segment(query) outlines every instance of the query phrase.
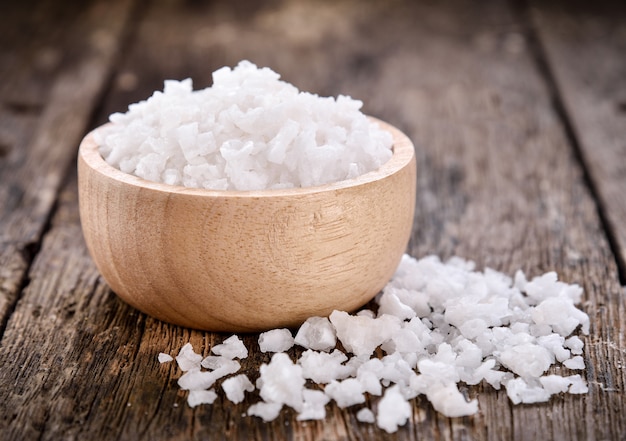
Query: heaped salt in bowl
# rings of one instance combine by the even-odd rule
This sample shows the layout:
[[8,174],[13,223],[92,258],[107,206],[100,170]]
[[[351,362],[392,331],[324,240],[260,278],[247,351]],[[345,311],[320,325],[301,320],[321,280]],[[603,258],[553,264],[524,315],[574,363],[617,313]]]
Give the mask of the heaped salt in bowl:
[[191,80],[166,81],[163,92],[156,91],[149,99],[130,106],[128,112],[110,115],[111,124],[96,132],[96,141],[100,147],[100,152],[107,162],[122,171],[152,181],[188,187],[218,190],[255,190],[315,186],[350,179],[377,169],[391,157],[392,136],[360,112],[362,102],[346,96],[322,97],[298,90],[295,86],[280,80],[280,75],[268,68],[260,68],[247,61],[242,61],[233,69],[223,67],[213,73],[213,86],[193,92]]

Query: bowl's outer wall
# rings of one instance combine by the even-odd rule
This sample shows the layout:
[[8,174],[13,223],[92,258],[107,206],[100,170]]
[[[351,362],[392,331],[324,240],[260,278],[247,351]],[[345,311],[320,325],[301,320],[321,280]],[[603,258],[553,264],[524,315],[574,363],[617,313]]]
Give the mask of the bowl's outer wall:
[[413,147],[408,138],[392,127],[385,125],[394,135],[394,151],[402,143],[403,153],[411,157],[400,170],[381,179],[354,186],[307,194],[282,195],[274,197],[258,196],[201,196],[179,192],[158,191],[120,182],[101,170],[111,167],[100,158],[102,165],[85,160],[98,149],[90,134],[81,145],[78,163],[80,216],[87,247],[101,274],[116,294],[132,306],[159,319],[187,327],[218,331],[253,331],[288,326],[296,326],[311,316],[328,316],[334,309],[352,311],[367,302],[380,291],[393,274],[406,247],[411,233],[415,204],[416,170]]

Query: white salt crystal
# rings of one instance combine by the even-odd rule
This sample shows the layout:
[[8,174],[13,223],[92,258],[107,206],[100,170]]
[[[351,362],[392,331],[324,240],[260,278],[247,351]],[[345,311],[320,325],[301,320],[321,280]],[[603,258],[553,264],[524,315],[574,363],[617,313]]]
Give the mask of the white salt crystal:
[[326,405],[331,399],[323,392],[319,390],[305,389],[303,391],[303,397],[304,401],[301,412],[297,415],[296,419],[299,421],[312,420],[323,420],[326,416]]
[[327,384],[324,391],[326,395],[335,401],[340,408],[344,408],[353,405],[363,403],[365,402],[364,390],[362,384],[356,379],[350,378],[340,381],[332,381],[331,383]]
[[503,297],[492,297],[477,302],[477,298],[470,296],[464,296],[450,299],[446,301],[445,318],[446,322],[458,327],[464,324],[468,317],[481,320],[488,326],[500,326],[503,322],[511,313],[508,307],[508,299]]
[[568,379],[559,375],[547,375],[539,378],[539,381],[544,389],[551,395],[559,393],[567,392],[571,384],[571,380]]
[[588,387],[584,379],[580,375],[576,374],[571,376],[566,377],[571,383],[569,391],[570,394],[584,394],[588,393]]
[[173,361],[173,357],[170,355],[166,353],[161,353],[163,352],[159,353],[158,358],[159,363],[163,364],[164,363]]
[[393,353],[382,358],[383,369],[380,373],[381,379],[384,383],[409,384],[411,377],[416,375],[412,368],[402,357],[401,353]]
[[349,358],[342,352],[337,349],[330,353],[307,350],[299,358],[298,363],[302,368],[302,373],[304,378],[313,380],[316,384],[325,384],[335,380],[347,378],[351,373],[353,368],[342,364]]
[[515,378],[505,383],[505,388],[510,399],[514,404],[525,403],[535,403],[548,401],[550,397],[550,392],[538,385],[533,385],[528,383],[522,378]]
[[473,414],[477,412],[478,408],[477,400],[466,401],[455,383],[443,384],[433,384],[426,393],[427,397],[437,411],[449,417],[459,417]]
[[570,351],[564,348],[565,343],[565,339],[560,335],[551,333],[551,334],[537,338],[537,343],[547,349],[553,353],[557,361],[562,362],[570,358]]
[[238,370],[240,366],[240,363],[230,358],[223,356],[210,355],[202,359],[201,366],[207,369],[213,370],[217,370],[224,369],[230,371],[234,369],[234,371]]
[[196,369],[200,369],[200,364],[202,360],[202,355],[198,354],[194,352],[191,343],[186,343],[181,349],[176,357],[177,364],[182,371],[187,371]]
[[460,331],[463,336],[469,339],[473,339],[484,333],[488,328],[488,324],[483,320],[479,318],[471,318],[469,319],[466,317],[465,321],[458,326]]
[[262,401],[252,405],[248,408],[247,415],[252,416],[256,416],[262,418],[266,422],[272,421],[277,418],[283,406],[283,403],[271,402],[264,402]]
[[564,360],[563,365],[570,369],[576,370],[580,370],[585,369],[585,365],[584,360],[582,356],[575,356],[565,361]]
[[391,288],[383,291],[383,293],[378,300],[379,307],[378,314],[380,316],[387,314],[392,315],[404,320],[409,320],[416,316],[416,312],[412,308],[401,301],[397,294],[397,290]]
[[565,337],[569,336],[576,328],[578,325],[582,325],[583,332],[587,335],[589,328],[589,320],[587,315],[575,307],[571,299],[564,297],[553,297],[545,300],[535,307],[532,313],[532,317],[535,322],[540,325],[550,325],[554,331]]
[[178,379],[178,384],[181,389],[186,390],[200,390],[207,389],[213,385],[218,378],[213,372],[202,371],[194,369],[195,370],[189,370]]
[[260,391],[260,395],[264,402],[285,404],[293,408],[297,411],[301,411],[303,404],[303,392],[305,381],[302,371],[302,367],[293,363],[285,353],[274,353],[269,364],[262,364],[260,367],[260,376],[257,382],[257,387]]
[[215,400],[217,398],[217,394],[212,390],[191,390],[188,397],[187,402],[190,407],[195,407],[201,404],[212,404]]
[[232,359],[236,358],[243,359],[248,356],[248,351],[243,342],[239,338],[238,336],[234,335],[226,339],[222,344],[214,346],[211,350],[214,354],[223,356],[224,357]]
[[[358,311],[354,314],[357,316],[364,316],[370,318],[375,318],[377,314],[373,311],[368,309],[363,309]],[[334,328],[332,328],[333,330],[334,333]]]
[[384,396],[379,402],[377,408],[377,416],[376,420],[377,426],[389,433],[397,432],[398,426],[405,425],[411,414],[411,406],[402,395],[398,387],[396,386],[392,386],[386,390]]
[[330,316],[330,320],[336,330],[337,337],[341,342],[345,349],[358,356],[363,355],[370,355],[379,346],[386,341],[391,338],[394,333],[401,328],[401,321],[396,317],[389,315],[384,315],[375,319],[362,316],[352,316],[345,312],[341,311],[333,311]]
[[565,340],[564,346],[568,348],[570,348],[572,354],[578,355],[582,354],[583,349],[584,347],[584,343],[580,338],[576,336],[573,336]]
[[335,329],[328,319],[325,317],[310,317],[300,327],[295,337],[295,343],[305,348],[320,351],[330,351],[336,346],[336,338]]
[[416,334],[413,329],[403,326],[403,328],[399,329],[393,334],[388,342],[383,344],[382,348],[387,352],[416,353],[424,352],[426,347]]
[[498,358],[503,365],[515,373],[523,377],[539,377],[546,372],[553,362],[553,355],[545,348],[536,344],[530,343],[525,343],[519,345],[513,346],[503,351]]
[[375,414],[368,408],[362,408],[357,412],[356,417],[358,421],[366,423],[374,423],[376,420]]
[[237,404],[243,401],[245,392],[251,392],[255,390],[254,385],[250,381],[248,377],[244,373],[236,376],[228,378],[222,382],[222,387],[228,399],[233,403]]
[[462,338],[456,343],[454,351],[457,355],[455,361],[456,366],[471,368],[477,368],[481,365],[483,358],[481,349],[469,340]]
[[260,334],[258,341],[261,352],[284,352],[290,349],[294,343],[294,339],[289,329],[283,329],[274,329]]
[[357,379],[361,384],[363,391],[368,393],[372,395],[378,396],[382,394],[382,386],[379,378],[374,372],[366,370],[359,370],[357,374]]
[[460,377],[455,365],[444,361],[436,361],[432,359],[425,358],[418,361],[418,369],[421,374],[429,379],[433,383],[455,383],[459,381]]

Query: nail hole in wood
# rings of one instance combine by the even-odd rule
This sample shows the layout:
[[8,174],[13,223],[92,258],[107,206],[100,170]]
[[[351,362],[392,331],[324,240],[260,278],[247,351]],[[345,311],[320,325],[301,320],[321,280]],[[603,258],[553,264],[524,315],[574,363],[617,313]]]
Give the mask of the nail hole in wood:
[[4,158],[4,157],[8,156],[9,153],[11,149],[9,145],[0,141],[0,158]]
[[618,112],[621,113],[626,113],[626,100],[623,101],[619,102],[618,102],[616,106]]
[[36,114],[40,112],[42,108],[42,104],[38,103],[33,103],[14,101],[8,101],[10,102],[5,102],[5,106],[11,111],[16,114]]

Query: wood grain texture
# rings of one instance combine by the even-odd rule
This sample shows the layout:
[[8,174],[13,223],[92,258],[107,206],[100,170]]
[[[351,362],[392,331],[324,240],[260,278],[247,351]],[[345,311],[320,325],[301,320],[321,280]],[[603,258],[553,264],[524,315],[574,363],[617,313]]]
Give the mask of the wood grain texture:
[[73,166],[77,146],[87,127],[109,75],[130,9],[130,2],[120,1],[111,6],[106,2],[96,2],[78,8],[69,4],[42,1],[31,4],[26,2],[8,8],[2,19],[0,45],[3,55],[0,59],[3,69],[2,83],[0,89],[0,207],[0,260],[13,263],[5,266],[5,271],[10,270],[0,292],[0,316],[4,322],[19,293],[14,287],[20,286],[52,212],[59,189],[69,168]]
[[[416,256],[432,253],[447,257],[457,254],[511,274],[520,267],[530,275],[556,269],[561,279],[585,287],[584,309],[593,322],[585,347],[586,376],[590,386],[589,395],[556,397],[546,404],[512,407],[505,393],[480,386],[462,389],[470,397],[478,397],[480,412],[472,417],[449,419],[437,414],[423,397],[414,401],[410,423],[392,435],[356,421],[356,409],[329,406],[326,421],[300,423],[289,410],[269,424],[241,415],[254,399],[253,395],[237,406],[226,400],[219,388],[216,404],[189,409],[175,382],[179,373],[173,365],[159,365],[155,358],[160,351],[174,354],[188,341],[205,354],[230,334],[200,332],[165,324],[137,312],[117,299],[100,278],[88,255],[80,233],[75,176],[54,168],[51,172],[68,177],[64,191],[51,197],[57,207],[42,242],[36,235],[28,256],[4,241],[0,285],[21,298],[10,310],[0,345],[0,385],[0,420],[0,431],[8,439],[55,439],[186,440],[190,439],[347,440],[529,440],[626,439],[625,414],[626,310],[613,255],[584,178],[584,173],[560,118],[551,105],[549,86],[536,64],[519,11],[499,1],[476,3],[456,0],[429,3],[398,0],[388,2],[320,1],[279,2],[154,2],[145,4],[112,84],[104,99],[99,120],[162,87],[161,79],[193,77],[198,88],[209,84],[208,73],[224,64],[232,65],[244,57],[273,68],[299,87],[323,94],[347,93],[365,101],[365,111],[402,128],[416,145],[418,171],[416,216],[409,251]],[[256,333],[242,336],[251,353],[242,370],[255,380],[258,366],[269,358],[258,350]],[[27,125],[4,128],[5,138],[26,139]],[[33,256],[35,260],[24,278],[11,275],[28,269]],[[25,158],[34,144],[24,140]],[[26,208],[21,218],[28,220],[32,210]],[[16,180],[26,186],[27,177]]]
[[622,284],[626,284],[626,195],[626,83],[626,64],[623,60],[626,56],[626,9],[621,1],[602,1],[591,6],[581,2],[533,2],[531,15],[546,53],[548,66],[553,74],[562,99],[567,118],[571,119],[573,133],[598,199],[599,206],[613,240],[622,278]]
[[101,273],[116,293],[128,303],[152,316],[174,324],[204,330],[249,332],[284,327],[297,327],[311,316],[327,316],[335,310],[353,311],[373,299],[393,275],[407,246],[412,229],[416,183],[414,147],[408,138],[397,129],[381,121],[376,123],[393,137],[393,156],[378,169],[352,179],[313,187],[251,191],[216,191],[179,187],[148,181],[122,172],[106,163],[100,154],[92,132],[81,143],[78,161],[79,200],[83,230],[88,248]]

